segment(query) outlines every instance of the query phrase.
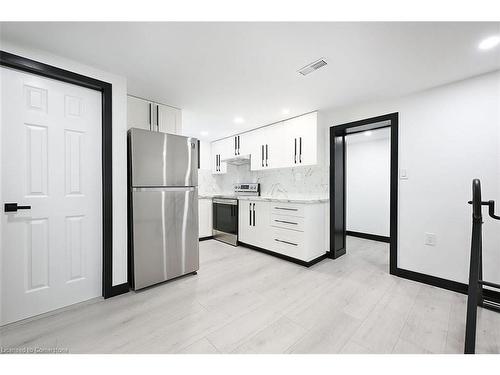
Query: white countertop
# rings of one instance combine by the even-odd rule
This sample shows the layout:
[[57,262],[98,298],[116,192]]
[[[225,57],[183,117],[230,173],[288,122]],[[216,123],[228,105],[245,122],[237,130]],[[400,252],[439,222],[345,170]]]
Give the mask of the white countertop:
[[[258,196],[259,197],[251,196],[238,196],[236,199],[241,200],[264,201],[286,203],[296,203],[307,204],[324,203],[329,201],[329,198],[311,197],[307,197],[301,198],[303,197],[283,198],[272,197]],[[203,195],[199,195],[199,199],[212,199],[214,195],[207,195],[201,194]]]

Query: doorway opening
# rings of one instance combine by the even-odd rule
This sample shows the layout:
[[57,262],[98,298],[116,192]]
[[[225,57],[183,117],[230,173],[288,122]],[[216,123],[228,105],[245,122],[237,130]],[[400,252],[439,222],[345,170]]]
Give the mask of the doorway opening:
[[[389,272],[395,275],[397,271],[397,208],[398,186],[398,112],[370,118],[330,127],[330,248],[329,257],[334,259],[346,254],[346,235],[353,235],[379,241],[389,242],[390,251],[389,262]],[[348,204],[347,195],[348,166],[347,155],[348,140],[360,135],[367,136],[378,134],[382,135],[388,131],[390,140],[389,195],[389,206],[388,237],[383,225],[378,227],[379,233],[370,233],[369,229],[365,231],[357,231],[347,227]],[[371,188],[370,181],[366,181],[364,188],[368,194]]]

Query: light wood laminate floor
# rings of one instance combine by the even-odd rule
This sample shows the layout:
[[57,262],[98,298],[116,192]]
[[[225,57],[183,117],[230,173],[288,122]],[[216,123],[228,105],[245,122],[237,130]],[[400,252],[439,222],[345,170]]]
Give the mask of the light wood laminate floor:
[[[463,353],[466,296],[388,275],[388,244],[348,237],[348,254],[336,260],[325,260],[308,269],[243,247],[233,247],[213,240],[200,243],[201,268],[197,276],[189,276],[136,293],[132,292],[105,301],[100,300],[75,306],[54,314],[0,328],[0,345],[4,348],[20,347],[68,349],[70,353]],[[500,353],[500,314],[479,308],[477,340],[477,353]]]

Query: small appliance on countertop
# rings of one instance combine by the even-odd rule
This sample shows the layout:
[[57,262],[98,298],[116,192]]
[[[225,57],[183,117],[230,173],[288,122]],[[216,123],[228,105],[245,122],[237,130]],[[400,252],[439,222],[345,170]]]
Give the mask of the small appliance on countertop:
[[260,196],[260,183],[239,183],[234,185],[234,194],[228,195],[214,196],[212,200],[213,212],[213,227],[212,234],[214,239],[236,246],[237,246],[238,236],[238,196]]

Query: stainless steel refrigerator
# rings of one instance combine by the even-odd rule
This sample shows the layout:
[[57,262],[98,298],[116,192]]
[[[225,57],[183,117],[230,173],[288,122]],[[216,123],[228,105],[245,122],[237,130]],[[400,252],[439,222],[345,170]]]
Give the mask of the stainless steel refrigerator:
[[197,172],[198,154],[197,139],[182,136],[133,128],[128,131],[129,202],[129,254],[130,258],[129,269],[131,287],[136,290],[167,280],[195,272],[199,269],[198,210],[198,176]]

